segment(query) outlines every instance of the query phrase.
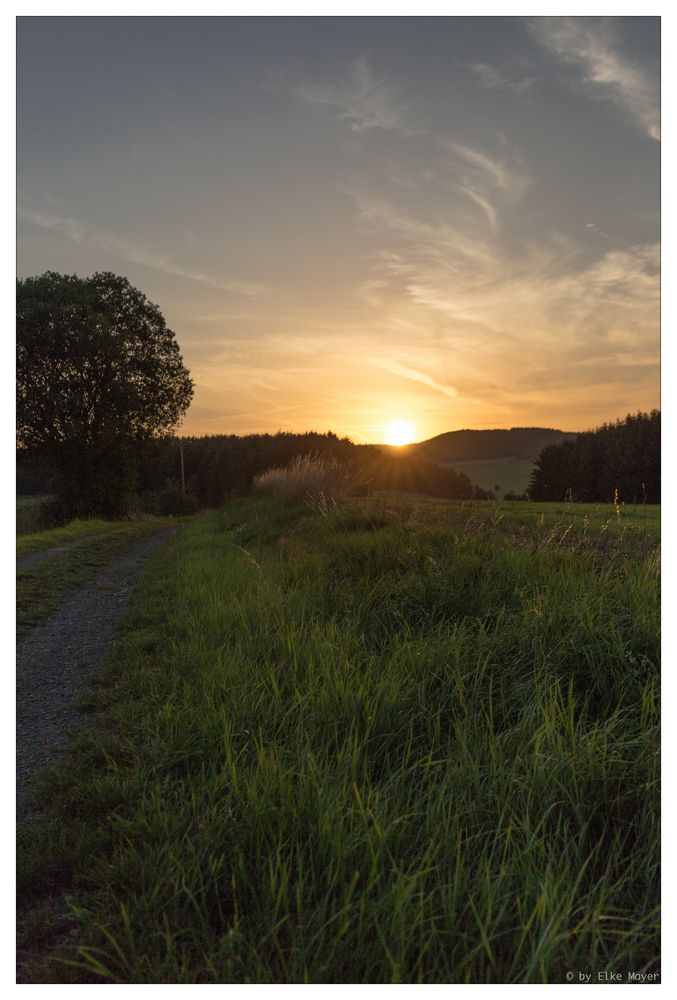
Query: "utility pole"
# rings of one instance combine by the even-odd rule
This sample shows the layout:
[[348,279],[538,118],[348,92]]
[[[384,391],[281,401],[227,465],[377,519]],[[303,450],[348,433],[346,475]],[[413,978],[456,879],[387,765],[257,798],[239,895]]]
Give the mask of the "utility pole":
[[182,495],[185,499],[186,492],[185,485],[185,475],[184,460],[183,443],[179,438],[180,459],[181,463],[181,473]]

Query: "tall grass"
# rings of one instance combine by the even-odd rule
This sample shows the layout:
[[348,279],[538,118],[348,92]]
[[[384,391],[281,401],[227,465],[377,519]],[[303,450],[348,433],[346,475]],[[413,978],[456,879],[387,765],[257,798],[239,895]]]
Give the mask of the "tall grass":
[[[20,865],[21,895],[34,903],[24,922],[26,948],[42,926],[42,944],[24,975],[33,981],[312,983],[565,982],[567,971],[654,970],[658,961],[658,589],[655,543],[645,554],[618,533],[615,547],[577,546],[534,514],[524,531],[491,506],[391,504],[375,519],[365,504],[351,520],[322,518],[304,509],[261,498],[239,501],[188,526],[147,577],[126,623],[126,633],[88,706],[98,712],[67,760],[43,782],[43,819],[25,833]],[[36,900],[49,879],[71,898],[70,914],[49,944]]]
[[16,503],[16,535],[22,535],[48,529],[59,523],[59,513],[58,508],[53,497],[44,495],[40,496],[17,496]]
[[334,505],[339,504],[348,496],[351,490],[351,475],[345,463],[333,458],[316,454],[309,454],[304,456],[298,456],[287,466],[268,469],[254,479],[253,484],[255,492],[263,493],[293,501],[306,500],[317,503]]

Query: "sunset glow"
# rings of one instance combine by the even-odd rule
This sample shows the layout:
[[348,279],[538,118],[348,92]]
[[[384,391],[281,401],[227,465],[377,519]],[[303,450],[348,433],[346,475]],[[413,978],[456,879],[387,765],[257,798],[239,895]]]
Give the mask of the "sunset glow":
[[[575,17],[323,18],[63,18],[20,18],[18,29],[18,271],[21,278],[51,270],[85,276],[101,270],[124,275],[161,308],[195,382],[195,395],[181,432],[198,435],[331,429],[360,443],[382,441],[388,413],[415,413],[418,441],[454,429],[535,426],[582,430],[629,412],[659,405],[659,19]],[[399,445],[415,435],[403,428],[387,435]]]
[[414,426],[409,420],[394,420],[387,425],[384,442],[389,445],[394,446],[401,446],[409,444],[415,441],[416,435]]

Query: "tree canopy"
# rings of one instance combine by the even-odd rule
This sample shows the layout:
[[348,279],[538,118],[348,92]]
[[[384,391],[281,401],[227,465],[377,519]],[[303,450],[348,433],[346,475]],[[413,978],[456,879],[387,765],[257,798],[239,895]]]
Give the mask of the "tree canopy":
[[47,448],[74,441],[90,445],[111,437],[147,438],[169,432],[176,426],[192,399],[193,387],[172,331],[168,329],[160,310],[124,278],[103,271],[87,278],[49,273],[17,282],[17,425],[19,446]]
[[86,278],[49,272],[17,282],[17,442],[26,452],[46,454],[60,466],[66,478],[86,492],[88,476],[100,476],[104,463],[111,478],[121,474],[120,457],[122,450],[134,442],[167,434],[175,428],[190,404],[194,389],[173,332],[168,328],[160,310],[124,278],[105,271]]
[[562,501],[565,497],[588,502],[611,502],[617,493],[623,502],[634,503],[645,502],[660,503],[660,463],[661,423],[659,410],[648,413],[629,414],[622,420],[603,425],[595,430],[579,434],[573,439],[544,449],[535,464],[529,492],[532,501]]

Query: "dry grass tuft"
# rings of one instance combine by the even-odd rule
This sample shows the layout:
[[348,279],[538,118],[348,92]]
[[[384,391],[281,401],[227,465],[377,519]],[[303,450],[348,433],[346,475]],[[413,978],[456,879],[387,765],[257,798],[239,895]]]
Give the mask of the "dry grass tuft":
[[287,466],[268,469],[254,479],[254,490],[289,500],[303,500],[333,506],[340,505],[351,492],[352,484],[350,471],[344,463],[332,458],[311,453],[304,456],[298,456]]

